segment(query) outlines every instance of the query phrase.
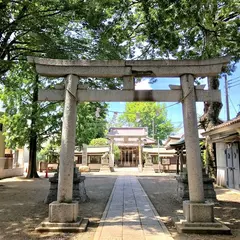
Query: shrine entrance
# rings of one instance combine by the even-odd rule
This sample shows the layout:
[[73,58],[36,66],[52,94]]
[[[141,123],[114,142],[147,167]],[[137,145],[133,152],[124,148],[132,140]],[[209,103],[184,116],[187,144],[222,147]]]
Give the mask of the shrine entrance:
[[[201,229],[204,231],[209,231],[209,226],[219,232],[221,228],[214,220],[214,214],[213,210],[214,204],[205,202],[203,184],[202,169],[202,165],[199,142],[196,108],[196,101],[221,102],[221,95],[219,90],[204,90],[204,86],[194,84],[197,77],[214,77],[218,76],[226,65],[230,62],[231,58],[227,57],[204,60],[125,60],[120,60],[98,61],[48,59],[29,57],[28,61],[35,65],[37,73],[43,76],[59,78],[65,78],[65,85],[51,89],[39,90],[38,101],[64,101],[64,109],[61,146],[57,201],[49,205],[49,226],[53,223],[62,227],[69,227],[69,223],[78,223],[78,203],[72,201],[73,197],[74,151],[75,147],[76,119],[77,104],[80,102],[130,102],[135,101],[142,102],[146,101],[155,102],[177,102],[182,103],[183,114],[188,177],[189,191],[189,197],[190,201],[184,201],[183,204],[185,221],[181,221],[177,227],[178,231],[182,232],[186,230]],[[180,85],[169,85],[170,90],[135,90],[135,78],[142,78],[145,77],[163,78],[172,77],[180,77]],[[119,90],[102,89],[102,90],[89,88],[81,82],[83,78],[89,78],[120,78],[123,82],[123,89]],[[143,139],[135,135],[131,136],[137,138],[139,158],[137,162],[139,171],[143,171],[143,165],[141,149]],[[113,152],[113,142],[111,142],[110,155],[103,159],[105,164],[109,161],[109,165],[114,165]],[[147,156],[144,168],[151,168],[151,159]],[[133,159],[133,155],[128,152],[125,156],[125,162]]]
[[143,150],[143,146],[146,145],[154,144],[157,142],[153,139],[148,137],[148,129],[145,127],[129,127],[117,128],[113,127],[109,129],[107,136],[108,137],[110,141],[110,148],[113,149],[114,145],[118,146],[120,151],[120,155],[119,159],[115,159],[114,162],[115,162],[115,166],[122,167],[135,167],[142,166],[143,162],[142,155]]
[[120,158],[118,162],[116,162],[117,166],[120,167],[137,167],[139,163],[138,147],[124,147],[120,148]]

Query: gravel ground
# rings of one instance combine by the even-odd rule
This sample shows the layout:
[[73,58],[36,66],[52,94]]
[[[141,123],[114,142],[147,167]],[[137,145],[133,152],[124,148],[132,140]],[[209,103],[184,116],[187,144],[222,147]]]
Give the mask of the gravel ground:
[[[117,176],[101,176],[87,175],[85,182],[87,193],[91,200],[87,203],[80,204],[79,215],[85,217],[89,218],[90,222],[87,232],[76,234],[39,234],[34,231],[35,227],[48,216],[48,206],[42,202],[48,193],[49,185],[48,179],[43,178],[30,180],[22,178],[12,178],[0,180],[0,240],[35,240],[39,239],[58,240],[92,240],[100,219],[104,210]],[[172,219],[182,212],[182,205],[176,201],[176,188],[177,184],[174,177],[164,177],[138,177],[139,180],[162,219],[165,223],[175,240],[226,240],[224,239],[240,240],[240,193],[217,187],[216,190],[219,203],[215,208],[215,217],[226,224],[232,229],[233,236],[222,236],[216,235],[212,236],[206,235],[198,235],[178,234],[173,224]]]
[[240,192],[230,190],[225,188],[215,187],[215,189],[219,203],[215,205],[214,211],[215,215],[215,218],[230,227],[232,231],[232,236],[220,235],[209,235],[187,234],[178,234],[174,225],[172,219],[182,214],[182,204],[176,200],[176,196],[177,182],[174,177],[138,177],[139,181],[159,214],[161,218],[168,228],[174,240],[223,240],[227,239],[236,240],[240,240]]

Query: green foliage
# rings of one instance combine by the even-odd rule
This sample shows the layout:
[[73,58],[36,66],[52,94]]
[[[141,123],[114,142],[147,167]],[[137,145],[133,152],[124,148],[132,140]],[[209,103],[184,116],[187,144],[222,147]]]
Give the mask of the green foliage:
[[[159,138],[160,140],[164,140],[174,129],[172,123],[167,118],[167,112],[164,104],[145,102],[133,102],[129,103],[126,103],[125,110],[125,112],[119,117],[123,120],[127,122],[130,126],[137,127],[147,127],[149,136],[154,136],[155,139]],[[136,121],[137,114],[139,114],[140,120]]]
[[[95,138],[97,139],[92,139],[89,144],[91,146],[105,146],[109,144],[107,139],[105,138]],[[114,147],[113,151],[115,160],[118,160],[120,157],[120,150],[118,146],[114,145]]]
[[[107,108],[107,104],[103,103],[90,103],[84,102],[86,103],[82,103],[78,104],[77,120],[76,133],[76,145],[80,147],[81,149],[82,144],[89,144],[92,139],[104,137],[106,128],[106,123],[105,119]],[[101,117],[97,118],[95,113],[97,108],[100,108],[100,116]]]
[[114,145],[114,150],[113,148],[114,153],[114,157],[115,161],[119,160],[120,158],[120,150],[118,146],[116,145]]
[[[141,51],[143,58],[170,57],[176,57],[180,59],[187,58],[200,58],[205,59],[225,55],[229,55],[234,56],[235,60],[239,60],[240,46],[239,48],[240,36],[239,27],[240,23],[239,16],[240,8],[239,1],[235,0],[230,1],[222,0],[200,0],[194,1],[194,5],[191,1],[184,0],[180,1],[166,0],[137,1],[131,0],[127,0],[120,6],[116,4],[116,8],[120,7],[122,12],[115,26],[115,32],[120,39],[127,40],[130,47],[131,54],[134,54],[136,45]],[[123,31],[125,34],[125,39],[123,36]]]
[[[74,59],[78,58],[85,59],[104,58],[104,43],[109,48],[113,58],[120,58],[120,48],[109,42],[101,42],[102,54],[98,53],[97,49],[100,45],[98,27],[110,16],[107,14],[102,14],[102,4],[105,4],[100,1],[94,1],[46,0],[18,1],[2,0],[0,4],[1,11],[0,16],[0,80],[4,87],[0,94],[6,108],[6,112],[1,121],[5,124],[7,145],[12,148],[29,143],[30,149],[30,165],[29,169],[34,169],[36,156],[37,144],[39,150],[41,147],[41,143],[50,137],[55,137],[59,141],[61,133],[62,104],[56,103],[37,103],[38,87],[45,87],[51,85],[47,78],[40,79],[40,81],[30,66],[25,63],[26,56],[30,55],[43,57],[67,59]],[[102,136],[102,127],[99,129],[87,126],[83,119],[78,119],[81,127],[78,130],[77,137],[79,145],[89,141],[88,136],[93,137]],[[98,84],[96,88],[109,86],[114,89],[114,83],[119,81],[112,80],[103,84]],[[94,86],[95,79],[86,79]],[[86,135],[84,131],[90,131]],[[57,81],[51,79],[52,83]]]
[[[62,105],[58,103],[36,103],[37,87],[43,87],[50,85],[47,79],[40,79],[41,85],[31,67],[21,62],[29,55],[54,58],[71,59],[122,59],[127,58],[150,59],[174,57],[180,59],[193,58],[204,59],[226,55],[232,55],[237,62],[239,58],[239,47],[240,37],[239,28],[240,22],[239,18],[240,6],[237,0],[228,1],[224,0],[196,0],[193,5],[190,1],[157,0],[145,1],[126,0],[122,1],[112,0],[91,0],[87,1],[57,0],[45,0],[19,1],[1,0],[0,5],[0,80],[4,87],[1,91],[1,98],[6,108],[6,113],[1,119],[6,128],[7,145],[13,148],[24,145],[30,137],[37,136],[39,146],[50,136],[54,136],[59,139],[61,132]],[[95,107],[106,108],[100,104],[92,103],[85,106],[84,104],[78,108],[77,143],[80,147],[83,143],[88,143],[91,139],[104,136],[105,122],[105,116],[95,120],[94,115]],[[105,88],[116,89],[121,88],[121,79],[101,79],[101,82],[95,79],[80,80],[97,89]],[[156,128],[155,132],[160,139],[166,138],[165,132],[170,132],[172,128],[171,124],[164,118],[160,121],[155,115],[154,119]],[[141,116],[141,125],[146,124],[149,129],[150,135],[152,135],[152,115],[148,117]],[[141,126],[132,119],[128,120],[125,116],[122,122],[127,121],[134,126]],[[167,126],[164,131],[160,126],[163,122]],[[82,118],[79,113],[89,117]],[[31,121],[31,127],[27,122]]]
[[206,168],[207,164],[207,150],[205,149],[206,141],[204,140],[205,141],[200,141],[199,146],[200,144],[201,152],[201,159],[203,164],[203,168]]
[[[10,148],[22,147],[29,142],[32,115],[33,97],[33,88],[34,83],[33,80],[36,76],[35,72],[29,64],[22,62],[14,66],[5,79],[9,83],[3,87],[0,92],[0,98],[4,105],[5,109],[5,113],[1,117],[1,121],[5,127],[6,146]],[[46,103],[40,103],[37,107],[37,111],[33,113],[36,120],[34,130],[38,136],[38,144],[39,146],[51,136],[59,136],[60,128],[60,119],[62,115],[57,110],[58,104],[45,102]]]
[[50,163],[56,163],[59,158],[59,145],[53,142],[49,142],[46,146],[43,147],[39,153],[38,152],[37,159],[40,161],[44,161]]
[[91,146],[104,146],[108,145],[108,140],[105,138],[95,138],[97,139],[92,139],[89,144]]
[[67,59],[120,59],[126,56],[125,47],[120,45],[113,41],[102,33],[103,28],[105,28],[107,22],[115,13],[115,5],[117,1],[109,1],[93,0],[89,1],[55,0],[44,0],[20,1],[2,0],[0,3],[0,34],[0,73],[1,81],[5,83],[5,75],[15,62],[21,60],[26,60],[26,56],[31,55],[45,57]]
[[[39,0],[25,1],[19,1],[4,0],[0,2],[1,13],[0,14],[0,20],[1,24],[0,29],[1,34],[0,37],[0,62],[1,70],[0,75],[5,73],[9,70],[11,66],[16,60],[23,59],[28,55],[35,55],[47,57],[68,58],[78,57],[78,54],[87,55],[87,45],[89,44],[90,36],[87,38],[83,37],[84,29],[86,30],[86,28],[76,28],[73,35],[72,29],[76,27],[70,22],[73,20],[74,12],[84,7],[74,1],[65,0],[64,2],[59,0],[47,0],[43,1]],[[84,18],[84,12],[83,10],[81,17]],[[74,52],[70,51],[74,48]],[[70,48],[70,41],[72,46]]]

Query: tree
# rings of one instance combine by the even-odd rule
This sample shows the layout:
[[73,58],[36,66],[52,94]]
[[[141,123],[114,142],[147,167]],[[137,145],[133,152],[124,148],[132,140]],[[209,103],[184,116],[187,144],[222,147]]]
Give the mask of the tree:
[[[73,17],[75,12],[78,12],[77,17],[86,22],[83,15],[90,14],[84,11],[88,4],[79,4],[75,1],[63,0],[65,1],[55,0],[49,0],[43,1],[39,0],[25,1],[27,0],[21,1],[1,0],[0,5],[1,10],[0,17],[1,24],[0,29],[0,76],[4,82],[4,74],[11,68],[12,64],[22,59],[26,59],[26,55],[34,55],[48,57],[54,56],[58,58],[75,58],[81,54],[83,57],[87,55],[88,43],[92,41],[89,34],[87,38],[83,36],[83,32],[87,33],[86,27],[78,28],[73,24]],[[75,28],[74,35],[73,34],[73,28]],[[72,46],[68,43],[71,42]]]
[[[78,104],[77,120],[76,129],[76,145],[80,148],[81,148],[83,144],[89,144],[92,139],[99,138],[101,139],[104,135],[106,130],[106,122],[105,120],[107,108],[107,104],[103,103],[92,103],[84,102],[86,103],[82,103]],[[99,117],[96,117],[96,113],[97,107],[99,110]]]
[[[9,136],[8,144],[21,146],[30,137],[30,146],[29,171],[27,177],[38,177],[36,170],[36,158],[37,144],[41,143],[39,126],[37,122],[41,119],[47,119],[43,117],[48,112],[47,108],[45,114],[42,106],[37,103],[38,88],[40,84],[38,77],[33,72],[31,75],[31,81],[33,92],[28,87],[18,84],[18,88],[12,81],[9,81],[9,71],[18,74],[22,77],[29,74],[24,68],[16,72],[15,64],[25,61],[27,55],[55,58],[73,59],[80,58],[96,58],[97,54],[95,50],[98,45],[98,36],[96,27],[105,21],[106,15],[102,16],[102,10],[97,7],[99,1],[82,1],[80,5],[79,2],[66,0],[62,1],[54,0],[49,0],[43,1],[39,0],[27,1],[18,1],[2,0],[0,4],[1,11],[0,16],[0,77],[1,83],[6,86],[3,96],[6,104],[13,101],[14,96],[23,99],[28,98],[31,93],[33,97],[28,108],[27,108],[23,100],[23,106],[19,103],[18,108],[11,104],[6,107],[10,110],[5,116],[5,123],[9,128],[7,133]],[[53,130],[49,121],[45,121],[44,139]],[[22,119],[18,122],[16,121],[24,116],[26,111],[28,111],[27,118],[31,123],[30,129]],[[116,57],[119,51],[116,46],[112,45],[111,52]],[[102,47],[107,44],[109,48],[112,43],[102,42]],[[14,108],[14,114],[11,114],[10,106]],[[59,119],[61,118],[61,111],[57,111]],[[59,110],[59,106],[53,104],[54,108]],[[6,90],[16,93],[9,95]],[[57,122],[55,117],[53,121]],[[21,130],[20,122],[23,128]],[[20,133],[24,131],[25,135]],[[15,127],[14,122],[17,122]],[[23,137],[28,135],[28,138]],[[18,80],[18,83],[22,81]]]
[[[240,34],[239,30],[240,22],[239,18],[240,6],[237,0],[228,1],[226,0],[195,0],[193,5],[191,1],[183,0],[184,1],[165,0],[143,0],[137,1],[131,0],[127,0],[115,6],[116,10],[122,13],[114,17],[111,31],[115,33],[115,41],[124,43],[129,49],[129,58],[134,57],[140,59],[172,58],[179,59],[206,59],[228,55],[232,56],[234,62],[238,61],[240,56]],[[206,102],[204,108],[204,114],[200,120],[201,125],[207,130],[221,122],[218,117],[222,104],[215,102]],[[207,169],[211,176],[216,175],[215,161],[213,151],[213,147],[207,138],[206,145],[208,153]],[[209,79],[209,89],[218,89],[219,83],[218,76]],[[224,71],[231,71],[235,68],[230,66]],[[106,30],[103,34],[109,34]],[[136,57],[136,48],[138,53]]]
[[[10,131],[8,140],[8,144],[13,145],[18,145],[23,146],[27,139],[29,139],[30,152],[29,157],[29,169],[27,177],[38,177],[36,170],[36,155],[39,132],[43,129],[39,129],[39,115],[41,111],[37,102],[39,82],[38,77],[34,72],[28,71],[26,67],[18,68],[25,64],[20,64],[22,60],[25,60],[27,55],[33,55],[50,57],[53,56],[61,58],[70,56],[68,51],[70,34],[64,34],[69,26],[69,19],[73,5],[70,4],[70,1],[65,1],[65,4],[60,4],[61,1],[54,1],[50,0],[44,1],[35,0],[31,1],[17,1],[3,0],[0,4],[1,11],[0,16],[1,23],[0,30],[0,78],[5,87],[4,91],[5,95],[4,97],[8,113],[4,114],[8,120],[5,125],[9,126],[8,131]],[[23,105],[19,101],[17,107],[12,103],[14,96],[23,101]],[[82,38],[75,42],[78,47],[84,45]],[[24,81],[24,77],[28,81],[27,85],[21,85],[21,81]],[[13,76],[17,82],[17,86],[8,76]],[[26,124],[27,118],[31,123],[30,130]],[[25,104],[24,99],[31,105]],[[77,50],[75,54],[80,53]],[[14,94],[8,94],[9,91]],[[46,117],[41,116],[43,120]],[[45,137],[47,134],[45,128]],[[16,63],[21,65],[15,66]],[[31,85],[32,89],[28,89]],[[32,93],[32,97],[28,96]],[[27,134],[28,138],[24,138]],[[79,42],[83,43],[80,46]],[[47,127],[48,120],[45,126]],[[21,134],[22,131],[26,134]],[[21,130],[21,123],[23,128]],[[14,121],[16,124],[14,127]]]
[[[235,61],[239,60],[240,48],[238,43],[240,40],[240,34],[238,30],[240,22],[239,19],[239,13],[240,7],[237,1],[227,1],[211,0],[209,1],[195,1],[194,5],[188,1],[180,1],[176,2],[172,1],[168,3],[165,1],[148,1],[144,9],[145,15],[148,20],[148,33],[149,39],[154,48],[162,48],[162,42],[168,35],[170,49],[167,50],[168,54],[181,59],[197,58],[198,59],[207,59],[215,57],[223,56],[227,54],[233,56]],[[218,119],[222,104],[217,102],[205,102],[204,110],[204,114],[200,119],[200,124],[206,131],[222,122]],[[207,170],[211,176],[216,176],[216,160],[213,151],[213,145],[207,137],[206,142]],[[219,84],[218,76],[209,78],[208,89],[219,89]],[[155,28],[160,25],[164,27],[168,26],[169,31],[167,35]],[[151,9],[151,4],[155,4],[154,14],[148,14]],[[168,21],[164,21],[162,11],[168,14]],[[160,11],[161,4],[166,5],[165,10]]]
[[[116,59],[131,58],[145,59],[168,58],[172,57],[180,59],[192,58],[205,59],[229,54],[233,56],[235,61],[239,59],[239,8],[238,1],[234,0],[230,1],[222,0],[195,1],[193,6],[189,1],[160,0],[138,0],[126,0],[122,1],[112,0],[91,0],[87,1],[53,0],[42,1],[38,0],[26,1],[18,1],[2,0],[0,4],[1,11],[0,16],[0,70],[1,82],[6,85],[7,73],[16,61],[26,59],[26,55],[71,59],[81,58],[96,59]],[[121,79],[111,79],[108,84],[104,79],[102,86],[109,86],[112,90],[120,83]],[[85,82],[100,86],[95,79],[87,79]],[[209,86],[218,86],[216,78],[212,78]],[[208,109],[214,109],[219,106],[212,104]],[[210,115],[206,114],[207,118],[212,122]],[[33,77],[32,81],[37,81],[37,78]]]
[[147,127],[148,129],[148,134],[154,138],[155,139],[159,138],[160,140],[164,140],[173,130],[174,129],[172,123],[167,118],[167,114],[166,109],[164,104],[144,102],[145,103],[139,102],[129,102],[131,103],[126,103],[125,110],[125,112],[119,117],[129,123],[129,125],[133,126],[134,127]]
[[89,144],[91,146],[101,146],[108,145],[108,140],[105,138],[95,138],[97,139],[92,139]]
[[128,47],[128,58],[144,58],[173,58],[184,59],[207,59],[213,57],[222,56],[227,54],[233,56],[235,60],[238,60],[240,55],[239,46],[240,35],[239,31],[239,15],[240,7],[237,0],[228,1],[226,0],[197,0],[193,3],[186,0],[179,1],[171,0],[141,0],[137,1],[133,0],[125,0],[118,4],[116,3],[108,12],[114,12],[111,20],[107,21],[105,25],[99,25],[102,39],[109,38],[114,40],[116,44],[121,44]]
[[59,158],[59,145],[54,142],[50,141],[38,152],[37,158],[38,160],[50,163],[57,163],[57,162]]
[[[37,97],[38,89],[41,85],[38,79],[38,76],[30,65],[25,62],[22,62],[13,66],[11,71],[7,74],[6,80],[9,84],[4,86],[0,93],[0,98],[3,102],[5,107],[5,113],[1,116],[1,121],[4,125],[6,130],[5,134],[6,144],[8,147],[14,149],[18,147],[22,147],[28,144],[29,146],[29,155],[30,159],[29,164],[28,178],[38,177],[36,169],[36,156],[37,148],[40,149],[41,144],[51,137],[55,136],[55,140],[59,143],[60,127],[60,121],[62,114],[61,110],[59,113],[59,107],[54,103],[45,102],[43,103],[37,103]],[[35,81],[31,80],[35,79]]]
[[[105,138],[95,138],[97,139],[92,139],[89,144],[91,146],[105,146],[109,144],[107,139]],[[120,158],[120,150],[118,146],[116,145],[114,145],[113,154],[114,152],[114,159],[117,160]]]

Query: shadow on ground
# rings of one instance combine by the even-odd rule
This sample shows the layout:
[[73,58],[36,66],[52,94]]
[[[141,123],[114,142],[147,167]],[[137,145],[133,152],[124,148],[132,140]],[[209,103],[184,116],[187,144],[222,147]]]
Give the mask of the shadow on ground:
[[47,217],[48,217],[48,205],[43,203],[48,191],[50,184],[46,178],[28,180],[23,178],[15,178],[0,180],[0,238],[2,240],[7,240],[50,239],[59,239],[57,240],[66,239],[92,239],[98,225],[115,182],[116,177],[107,178],[89,177],[86,178],[85,183],[87,193],[90,199],[90,202],[80,204],[79,215],[89,219],[90,221],[88,230],[86,233],[74,234],[40,234],[35,232],[35,227]]
[[182,208],[182,204],[176,200],[177,192],[177,180],[173,177],[138,177],[139,181],[159,214],[162,221],[164,222],[172,236],[176,240],[196,240],[200,240],[204,239],[211,240],[240,239],[240,193],[232,191],[228,189],[218,187],[214,190],[216,190],[217,197],[219,201],[215,206],[214,210],[215,214],[215,218],[228,226],[232,231],[233,235],[231,236],[214,235],[214,236],[205,235],[189,234],[178,234],[172,220],[183,213]]

